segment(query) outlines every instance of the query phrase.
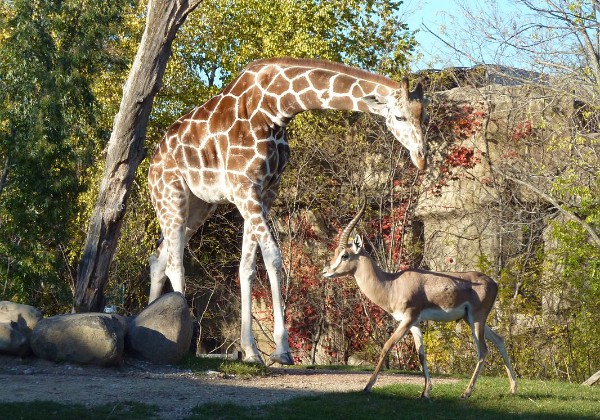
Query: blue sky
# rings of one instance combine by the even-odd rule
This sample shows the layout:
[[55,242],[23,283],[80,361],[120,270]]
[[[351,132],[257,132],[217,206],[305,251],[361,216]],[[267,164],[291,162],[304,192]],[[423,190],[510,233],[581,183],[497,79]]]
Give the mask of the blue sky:
[[[473,64],[467,60],[459,58],[454,51],[434,36],[426,31],[423,25],[436,32],[441,33],[445,32],[447,38],[460,29],[461,25],[465,23],[465,19],[459,5],[456,0],[404,0],[403,7],[405,11],[403,17],[411,30],[420,29],[415,38],[421,45],[422,59],[413,64],[413,70],[419,70],[427,68],[443,68],[450,65],[457,66],[468,66]],[[518,9],[510,0],[492,1],[505,15],[515,16]],[[460,0],[460,3],[474,8],[479,7],[486,7],[485,2],[481,0]],[[494,47],[490,46],[489,51],[480,51],[486,62],[494,62]]]

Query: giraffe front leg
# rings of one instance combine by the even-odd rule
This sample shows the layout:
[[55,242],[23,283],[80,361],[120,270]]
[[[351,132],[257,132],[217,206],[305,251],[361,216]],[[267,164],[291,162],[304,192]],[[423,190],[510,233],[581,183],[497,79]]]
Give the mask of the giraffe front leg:
[[288,339],[288,333],[285,327],[281,289],[281,280],[282,260],[280,250],[275,244],[271,236],[269,234],[269,241],[261,248],[262,254],[266,265],[271,287],[274,322],[274,339],[276,346],[275,352],[270,355],[270,361],[277,362],[286,365],[293,365],[294,363],[289,346]]
[[244,230],[244,234],[242,246],[242,252],[239,269],[241,300],[241,346],[244,353],[244,362],[265,364],[257,347],[252,331],[252,284],[256,276],[256,261],[257,243],[253,238],[249,227],[245,223]]

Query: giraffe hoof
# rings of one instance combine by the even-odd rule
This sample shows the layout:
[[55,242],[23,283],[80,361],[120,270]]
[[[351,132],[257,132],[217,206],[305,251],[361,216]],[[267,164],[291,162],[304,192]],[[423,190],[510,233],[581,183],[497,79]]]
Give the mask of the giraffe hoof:
[[284,365],[294,365],[294,362],[290,352],[286,352],[286,353],[275,354],[275,353],[270,356],[270,360]]
[[263,365],[265,364],[263,360],[260,356],[256,355],[250,355],[252,356],[248,356],[242,360],[244,361],[242,362],[254,364],[259,364]]
[[367,385],[363,390],[364,393],[366,394],[370,394],[372,390],[371,387],[372,386]]

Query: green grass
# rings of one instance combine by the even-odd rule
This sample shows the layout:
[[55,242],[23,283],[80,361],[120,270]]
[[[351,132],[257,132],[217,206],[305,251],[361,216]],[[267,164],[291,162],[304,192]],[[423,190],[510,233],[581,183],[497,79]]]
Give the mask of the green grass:
[[97,420],[126,419],[137,420],[153,418],[158,408],[153,406],[135,403],[122,403],[108,404],[95,407],[91,409],[83,405],[75,404],[66,405],[52,402],[41,401],[39,402],[17,403],[0,403],[0,419],[4,419],[37,420],[41,419],[48,420]]
[[[209,404],[196,407],[190,419],[306,419],[370,419],[374,418],[397,419],[456,419],[467,420],[512,419],[600,419],[600,389],[562,382],[523,380],[518,381],[519,390],[517,396],[509,395],[507,377],[480,377],[472,396],[465,400],[459,398],[468,382],[467,378],[460,379],[456,384],[436,384],[435,378],[430,400],[420,400],[421,385],[401,384],[375,387],[373,393],[368,395],[361,392],[343,393],[328,393],[315,396],[298,398],[271,405],[252,407],[245,407],[232,404]],[[142,419],[155,418],[158,408],[154,406],[132,403],[116,403],[96,407],[92,410],[81,405],[66,405],[50,402],[32,402],[28,403],[0,403],[0,419],[129,419]],[[216,370],[229,374],[247,377],[269,375],[271,370],[261,365],[255,365],[234,361],[191,357],[183,361],[182,367],[198,372]],[[330,366],[300,366],[296,368],[327,369],[335,368]],[[338,370],[356,370],[345,367]],[[266,392],[257,388],[256,393]]]
[[483,378],[479,380],[471,398],[464,400],[459,397],[469,381],[465,379],[456,384],[434,384],[430,401],[417,399],[421,391],[421,386],[401,384],[375,388],[372,394],[367,395],[360,392],[346,393],[332,393],[311,397],[299,398],[274,405],[257,407],[239,407],[232,404],[210,404],[196,407],[193,418],[230,419],[333,419],[370,419],[375,418],[398,419],[472,419],[476,420],[493,419],[600,419],[600,389],[565,383],[519,380],[519,393],[515,396],[509,395],[507,378]]

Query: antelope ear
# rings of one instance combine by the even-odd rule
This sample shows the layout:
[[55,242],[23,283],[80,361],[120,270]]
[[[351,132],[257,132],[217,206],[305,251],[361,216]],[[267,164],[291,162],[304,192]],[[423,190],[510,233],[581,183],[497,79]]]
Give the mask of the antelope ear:
[[367,95],[369,96],[361,97],[362,101],[366,103],[371,109],[377,112],[382,110],[387,106],[388,102],[387,98],[383,96],[379,95]]
[[354,239],[353,240],[353,245],[352,243],[353,249],[354,253],[358,253],[363,246],[363,244],[362,239],[360,235],[356,235]]

